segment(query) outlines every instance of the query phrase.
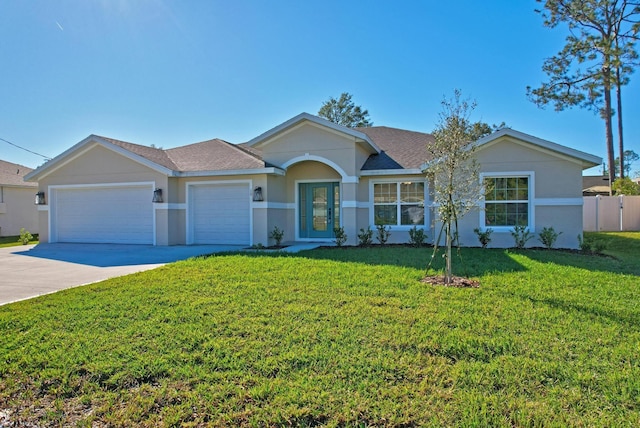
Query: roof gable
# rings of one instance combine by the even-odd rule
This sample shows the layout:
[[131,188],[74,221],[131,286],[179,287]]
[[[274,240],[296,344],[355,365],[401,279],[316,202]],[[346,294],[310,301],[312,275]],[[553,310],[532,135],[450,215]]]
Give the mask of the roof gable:
[[25,176],[25,180],[30,181],[36,181],[43,178],[77,158],[92,148],[99,145],[122,155],[123,156],[161,173],[169,175],[173,175],[173,164],[168,158],[162,149],[153,148],[95,135],[91,135],[61,154],[50,160],[35,170]]
[[350,128],[339,125],[322,118],[306,113],[302,113],[271,129],[246,143],[250,147],[254,149],[262,149],[278,137],[289,132],[305,124],[310,124],[332,132],[338,133],[346,137],[352,138],[355,142],[362,145],[371,153],[380,153],[380,148],[364,133],[357,129]]
[[600,165],[603,161],[600,157],[577,150],[518,131],[508,128],[504,128],[480,139],[474,145],[480,150],[484,149],[508,137],[512,138],[540,150],[548,152],[556,156],[569,158],[580,163],[583,169],[585,169]]

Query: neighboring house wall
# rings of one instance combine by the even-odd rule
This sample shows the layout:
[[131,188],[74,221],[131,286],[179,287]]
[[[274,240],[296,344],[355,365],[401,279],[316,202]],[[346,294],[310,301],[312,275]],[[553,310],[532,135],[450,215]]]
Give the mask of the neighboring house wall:
[[39,229],[37,208],[34,204],[34,200],[36,191],[35,187],[22,187],[4,186],[0,185],[0,236],[10,236],[19,235],[21,228],[24,228],[33,234],[38,233]]
[[595,232],[640,231],[640,196],[594,196],[592,197],[584,197],[583,221],[584,231]]

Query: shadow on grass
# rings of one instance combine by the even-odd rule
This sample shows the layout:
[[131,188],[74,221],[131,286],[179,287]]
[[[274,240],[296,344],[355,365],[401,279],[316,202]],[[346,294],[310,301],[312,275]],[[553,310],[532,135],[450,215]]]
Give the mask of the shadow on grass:
[[[461,248],[459,253],[454,249],[453,266],[454,275],[469,277],[477,277],[493,273],[521,272],[528,269],[513,258],[516,253],[539,263],[549,263],[597,272],[608,272],[618,274],[640,275],[640,253],[634,254],[633,246],[640,246],[640,241],[636,239],[606,236],[608,248],[612,249],[611,253],[614,257],[606,255],[590,255],[567,250],[525,249],[526,250],[501,249]],[[405,246],[392,246],[352,247],[329,247],[303,251],[294,255],[274,254],[273,256],[290,256],[374,265],[388,265],[425,270],[433,252],[433,247],[416,248]],[[441,271],[444,265],[443,252],[439,251],[435,257],[432,267],[435,271]],[[619,249],[631,248],[631,251]]]
[[625,325],[634,328],[640,326],[640,314],[637,312],[631,313],[618,310],[607,307],[597,306],[592,305],[590,306],[561,299],[555,297],[551,298],[536,298],[528,296],[521,296],[536,304],[544,304],[551,307],[562,310],[568,313],[577,312],[596,317],[604,317],[616,323]]
[[[329,247],[303,251],[296,254],[273,254],[268,256],[281,257],[300,257],[312,259],[319,259],[350,263],[360,263],[370,265],[387,265],[425,270],[434,250],[430,247],[416,248],[405,246],[373,246],[371,247]],[[507,250],[497,249],[462,248],[458,257],[457,250],[454,254],[453,265],[454,275],[470,277],[478,277],[488,273],[523,271],[527,269],[512,258]],[[437,271],[442,270],[444,263],[441,250],[434,258],[432,268]],[[265,254],[253,254],[259,256]]]

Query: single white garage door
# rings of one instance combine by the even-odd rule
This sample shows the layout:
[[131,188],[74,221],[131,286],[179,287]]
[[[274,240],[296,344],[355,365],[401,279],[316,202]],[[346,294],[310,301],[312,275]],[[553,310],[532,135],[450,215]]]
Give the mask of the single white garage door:
[[137,186],[85,187],[63,188],[55,189],[52,206],[52,237],[54,242],[101,243],[146,244],[153,244],[153,206],[152,202],[153,190],[148,184]]
[[207,184],[191,185],[189,189],[189,243],[198,244],[225,244],[250,245],[250,189],[248,184],[217,184]]

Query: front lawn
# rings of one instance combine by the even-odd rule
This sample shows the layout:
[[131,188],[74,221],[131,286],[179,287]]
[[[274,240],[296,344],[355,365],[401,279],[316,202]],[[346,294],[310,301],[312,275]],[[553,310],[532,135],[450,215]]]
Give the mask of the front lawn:
[[640,234],[597,234],[608,241],[613,258],[542,250],[462,250],[465,267],[456,266],[457,274],[471,275],[481,281],[480,289],[447,288],[420,283],[430,248],[319,249],[289,256],[273,254],[227,254],[175,263],[165,267],[0,307],[0,427],[4,411],[13,422],[34,422],[41,426],[592,426],[640,426]]

